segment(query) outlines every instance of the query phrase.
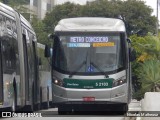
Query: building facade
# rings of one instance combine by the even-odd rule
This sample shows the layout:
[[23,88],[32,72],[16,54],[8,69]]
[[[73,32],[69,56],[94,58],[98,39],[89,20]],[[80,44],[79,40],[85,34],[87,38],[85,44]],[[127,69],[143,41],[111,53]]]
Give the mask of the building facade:
[[56,5],[60,4],[64,4],[66,2],[70,2],[76,4],[84,5],[88,2],[94,1],[96,0],[53,0],[55,1],[54,4]]
[[46,13],[51,11],[54,5],[54,0],[30,0],[30,3],[29,8],[31,12],[32,13],[36,15],[38,15],[36,16],[40,19],[43,19],[45,17]]

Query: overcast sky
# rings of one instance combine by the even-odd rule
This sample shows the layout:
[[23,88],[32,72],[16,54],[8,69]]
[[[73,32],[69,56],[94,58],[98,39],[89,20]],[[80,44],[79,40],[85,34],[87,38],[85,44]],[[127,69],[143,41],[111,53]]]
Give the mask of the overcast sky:
[[144,0],[146,3],[146,5],[151,6],[154,11],[153,10],[153,15],[157,16],[157,0]]

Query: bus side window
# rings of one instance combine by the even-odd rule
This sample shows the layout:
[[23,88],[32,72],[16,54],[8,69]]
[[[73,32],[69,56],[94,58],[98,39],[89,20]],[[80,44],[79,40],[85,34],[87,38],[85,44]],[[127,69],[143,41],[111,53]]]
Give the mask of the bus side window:
[[13,63],[15,66],[16,72],[19,76],[20,72],[20,66],[19,55],[18,44],[17,33],[16,22],[14,21],[12,21],[12,32],[13,32],[12,36],[13,40],[12,38],[13,43],[12,41],[13,47],[14,55],[12,59],[13,59],[12,65]]
[[3,81],[3,72],[2,69],[3,71],[2,66],[2,45],[1,47],[2,43],[2,39],[3,31],[2,27],[3,21],[3,17],[4,16],[0,15],[0,104],[2,104],[4,100],[3,95],[4,97],[3,93],[4,95]]
[[16,51],[18,48],[19,47],[15,46],[16,42],[16,40],[13,35],[12,22],[14,21],[10,19],[6,17],[6,18],[3,19],[5,24],[4,24],[6,28],[3,35],[2,40],[2,58],[3,72],[7,74],[12,74],[10,73],[16,72]]

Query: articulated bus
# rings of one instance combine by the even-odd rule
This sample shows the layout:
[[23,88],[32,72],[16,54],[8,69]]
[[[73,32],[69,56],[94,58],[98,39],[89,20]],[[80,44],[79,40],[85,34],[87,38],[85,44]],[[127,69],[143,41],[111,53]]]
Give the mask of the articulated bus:
[[[131,66],[129,57],[130,45],[129,39],[127,38],[125,24],[123,20],[112,18],[86,17],[81,17],[77,18],[68,18],[60,20],[55,28],[54,33],[50,37],[53,41],[52,67],[51,77],[52,81],[53,102],[58,108],[58,114],[66,114],[66,112],[77,111],[108,111],[112,110],[126,112],[128,108],[128,105],[131,100],[131,93],[132,89],[131,82]],[[46,57],[48,56],[46,52]]]
[[51,107],[52,103],[51,105],[52,101],[52,93],[51,78],[51,74],[50,63],[49,59],[45,58],[44,53],[45,49],[45,45],[41,44],[42,43],[37,43],[37,49],[39,61],[39,73],[40,89],[40,98],[41,108],[45,108],[46,109],[50,107]]
[[38,72],[37,47],[37,42],[35,33],[33,29],[27,20],[20,14],[10,7],[1,3],[0,4],[0,112],[3,108],[7,108],[11,111],[15,111],[19,108],[28,108],[24,110],[29,110],[33,111],[34,107],[39,107],[40,99],[40,85],[38,77]]

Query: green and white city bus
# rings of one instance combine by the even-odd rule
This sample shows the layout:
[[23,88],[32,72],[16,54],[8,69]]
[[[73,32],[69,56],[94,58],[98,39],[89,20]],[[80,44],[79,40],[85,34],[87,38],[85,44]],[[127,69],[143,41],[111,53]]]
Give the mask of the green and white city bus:
[[[77,18],[69,18],[60,20],[55,28],[54,33],[49,37],[53,39],[52,71],[51,78],[52,76],[53,102],[56,106],[57,104],[59,114],[63,114],[69,111],[95,111],[93,110],[104,111],[112,110],[119,111],[127,111],[129,103],[131,99],[131,67],[129,57],[130,46],[129,39],[127,39],[125,24],[122,20],[118,19],[110,18],[86,17],[81,17]],[[115,107],[117,109],[111,109]]]
[[0,3],[0,110],[1,112],[3,108],[9,108],[10,111],[14,111],[18,109],[18,108],[22,108],[26,107],[29,108],[25,110],[30,110],[32,111],[35,106],[39,107],[40,99],[40,91],[38,75],[38,64],[36,48],[37,48],[37,42],[35,33],[29,22],[20,14],[10,7],[4,4]]

